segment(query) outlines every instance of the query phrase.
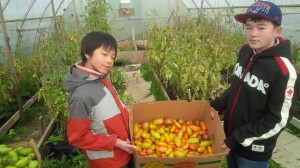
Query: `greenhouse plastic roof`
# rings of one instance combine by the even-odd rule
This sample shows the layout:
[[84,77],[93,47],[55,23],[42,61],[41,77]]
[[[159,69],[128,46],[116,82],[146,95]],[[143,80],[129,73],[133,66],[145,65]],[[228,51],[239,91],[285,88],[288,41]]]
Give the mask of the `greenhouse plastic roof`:
[[[18,39],[18,35],[20,35],[24,38],[22,40],[32,44],[26,44],[31,47],[35,41],[37,37],[37,30],[46,30],[53,28],[53,18],[52,5],[51,0],[1,0],[1,4],[3,12],[6,27],[9,39]],[[66,8],[71,4],[72,0],[53,0],[54,11],[56,16],[62,16]],[[3,53],[3,47],[5,46],[2,34],[0,39],[0,53]],[[16,44],[16,40],[10,40],[10,46],[14,46]],[[2,32],[2,26],[0,30]]]
[[[53,1],[54,10],[57,17],[63,16],[66,19],[70,19],[70,23],[74,22],[71,14],[76,13],[72,10],[76,9],[78,14],[82,14],[88,0],[0,0],[4,16],[4,18],[10,45],[13,55],[14,55],[18,41],[22,43],[19,49],[26,54],[31,53],[40,37],[45,37],[55,31],[54,26],[52,8],[52,1]],[[174,6],[175,0],[162,1],[160,0],[131,0],[136,12],[135,11],[136,16],[127,18],[128,17],[121,17],[116,19],[121,27],[127,26],[126,30],[119,34],[120,39],[125,39],[132,35],[132,25],[135,25],[137,32],[144,33],[144,24],[148,18],[147,12],[152,8],[157,8],[162,16],[162,20],[169,15],[168,11]],[[250,3],[257,1],[257,0],[242,1],[242,0],[181,0],[180,4],[184,6],[185,11],[195,14],[200,7],[201,9],[201,2],[203,1],[203,7],[210,10],[205,10],[207,15],[215,15],[214,8],[237,8],[236,12],[243,12]],[[285,19],[283,20],[285,27],[282,34],[286,37],[291,37],[292,40],[299,42],[300,37],[299,30],[299,19],[294,18],[299,18],[300,0],[270,0],[281,6],[284,6],[283,11]],[[2,27],[0,27],[0,64],[6,62],[5,55],[6,48],[2,33]],[[106,0],[115,6],[111,17],[113,18],[115,14],[119,12],[120,4],[119,6],[120,0]],[[44,36],[40,36],[40,32],[45,33]],[[157,2],[164,2],[157,5]],[[136,26],[142,24],[142,26]],[[226,9],[223,11],[227,12]]]
[[[51,0],[1,0],[1,3],[4,15],[4,18],[7,23],[14,22],[14,24],[12,25],[8,25],[12,28],[13,28],[21,30],[36,29],[42,27],[51,26],[48,24],[51,24],[52,20],[53,13],[52,12]],[[73,0],[53,0],[53,3],[56,16],[61,16],[66,8],[69,6],[72,1]],[[40,24],[35,24],[37,22]],[[8,29],[10,28],[9,26]]]

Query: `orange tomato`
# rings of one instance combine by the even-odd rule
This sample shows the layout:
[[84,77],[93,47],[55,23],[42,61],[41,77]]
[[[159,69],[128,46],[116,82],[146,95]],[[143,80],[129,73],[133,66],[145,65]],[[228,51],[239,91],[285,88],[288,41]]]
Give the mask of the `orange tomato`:
[[177,126],[173,125],[171,126],[169,131],[172,133],[175,131],[176,127]]
[[206,124],[202,121],[200,121],[200,126],[202,130],[206,130],[207,128]]
[[207,146],[207,153],[209,154],[213,154],[213,150],[211,146]]
[[163,146],[159,147],[158,146],[158,151],[162,153],[166,152],[168,148]]
[[169,146],[165,143],[160,141],[161,142],[158,142],[157,146],[161,147],[165,147]]
[[138,153],[137,151],[138,155],[142,156],[146,156],[147,154],[143,151],[138,151]]
[[186,125],[193,125],[193,121],[189,120],[186,122]]
[[175,120],[173,120],[174,123],[176,127],[181,128],[181,124]]
[[207,134],[206,130],[200,130],[199,133],[201,135]]
[[181,147],[184,149],[188,149],[189,147],[189,143],[183,143],[185,144]]
[[189,147],[190,150],[195,151],[199,148],[199,144],[197,143],[193,143],[195,144],[190,144]]

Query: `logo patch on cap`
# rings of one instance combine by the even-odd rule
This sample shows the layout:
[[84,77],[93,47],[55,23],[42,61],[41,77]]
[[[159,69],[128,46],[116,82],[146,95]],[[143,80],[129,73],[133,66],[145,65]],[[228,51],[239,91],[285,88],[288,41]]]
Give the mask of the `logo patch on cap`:
[[271,8],[271,6],[265,3],[261,2],[256,2],[256,3],[249,7],[247,12],[256,13],[258,13],[260,11],[266,14],[267,15],[268,15]]

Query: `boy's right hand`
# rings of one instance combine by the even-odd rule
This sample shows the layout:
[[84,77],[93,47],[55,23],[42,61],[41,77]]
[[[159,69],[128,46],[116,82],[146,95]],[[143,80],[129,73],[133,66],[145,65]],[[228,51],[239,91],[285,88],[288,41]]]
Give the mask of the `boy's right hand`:
[[221,149],[224,149],[225,150],[225,154],[228,155],[230,151],[230,148],[226,147],[228,146],[223,142],[221,145]]
[[120,140],[122,139],[117,139],[115,146],[125,151],[130,154],[132,154],[134,152],[135,148],[135,146],[131,144],[131,143],[128,138],[126,141]]

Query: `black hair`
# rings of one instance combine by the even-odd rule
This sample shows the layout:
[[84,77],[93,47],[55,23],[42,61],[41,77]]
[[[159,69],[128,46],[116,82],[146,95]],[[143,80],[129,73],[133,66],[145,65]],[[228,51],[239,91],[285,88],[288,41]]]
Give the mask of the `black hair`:
[[93,32],[91,32],[84,36],[81,43],[81,55],[82,61],[84,64],[87,60],[87,57],[86,59],[85,54],[92,56],[93,52],[98,48],[103,47],[103,49],[108,50],[115,50],[115,55],[117,55],[117,42],[115,38],[111,35],[107,33],[103,32],[95,31]]
[[[257,17],[259,18],[251,18],[250,20],[254,22],[261,22],[265,19],[261,18]],[[274,28],[278,27],[280,26],[276,23],[272,21],[269,21],[273,24]]]

